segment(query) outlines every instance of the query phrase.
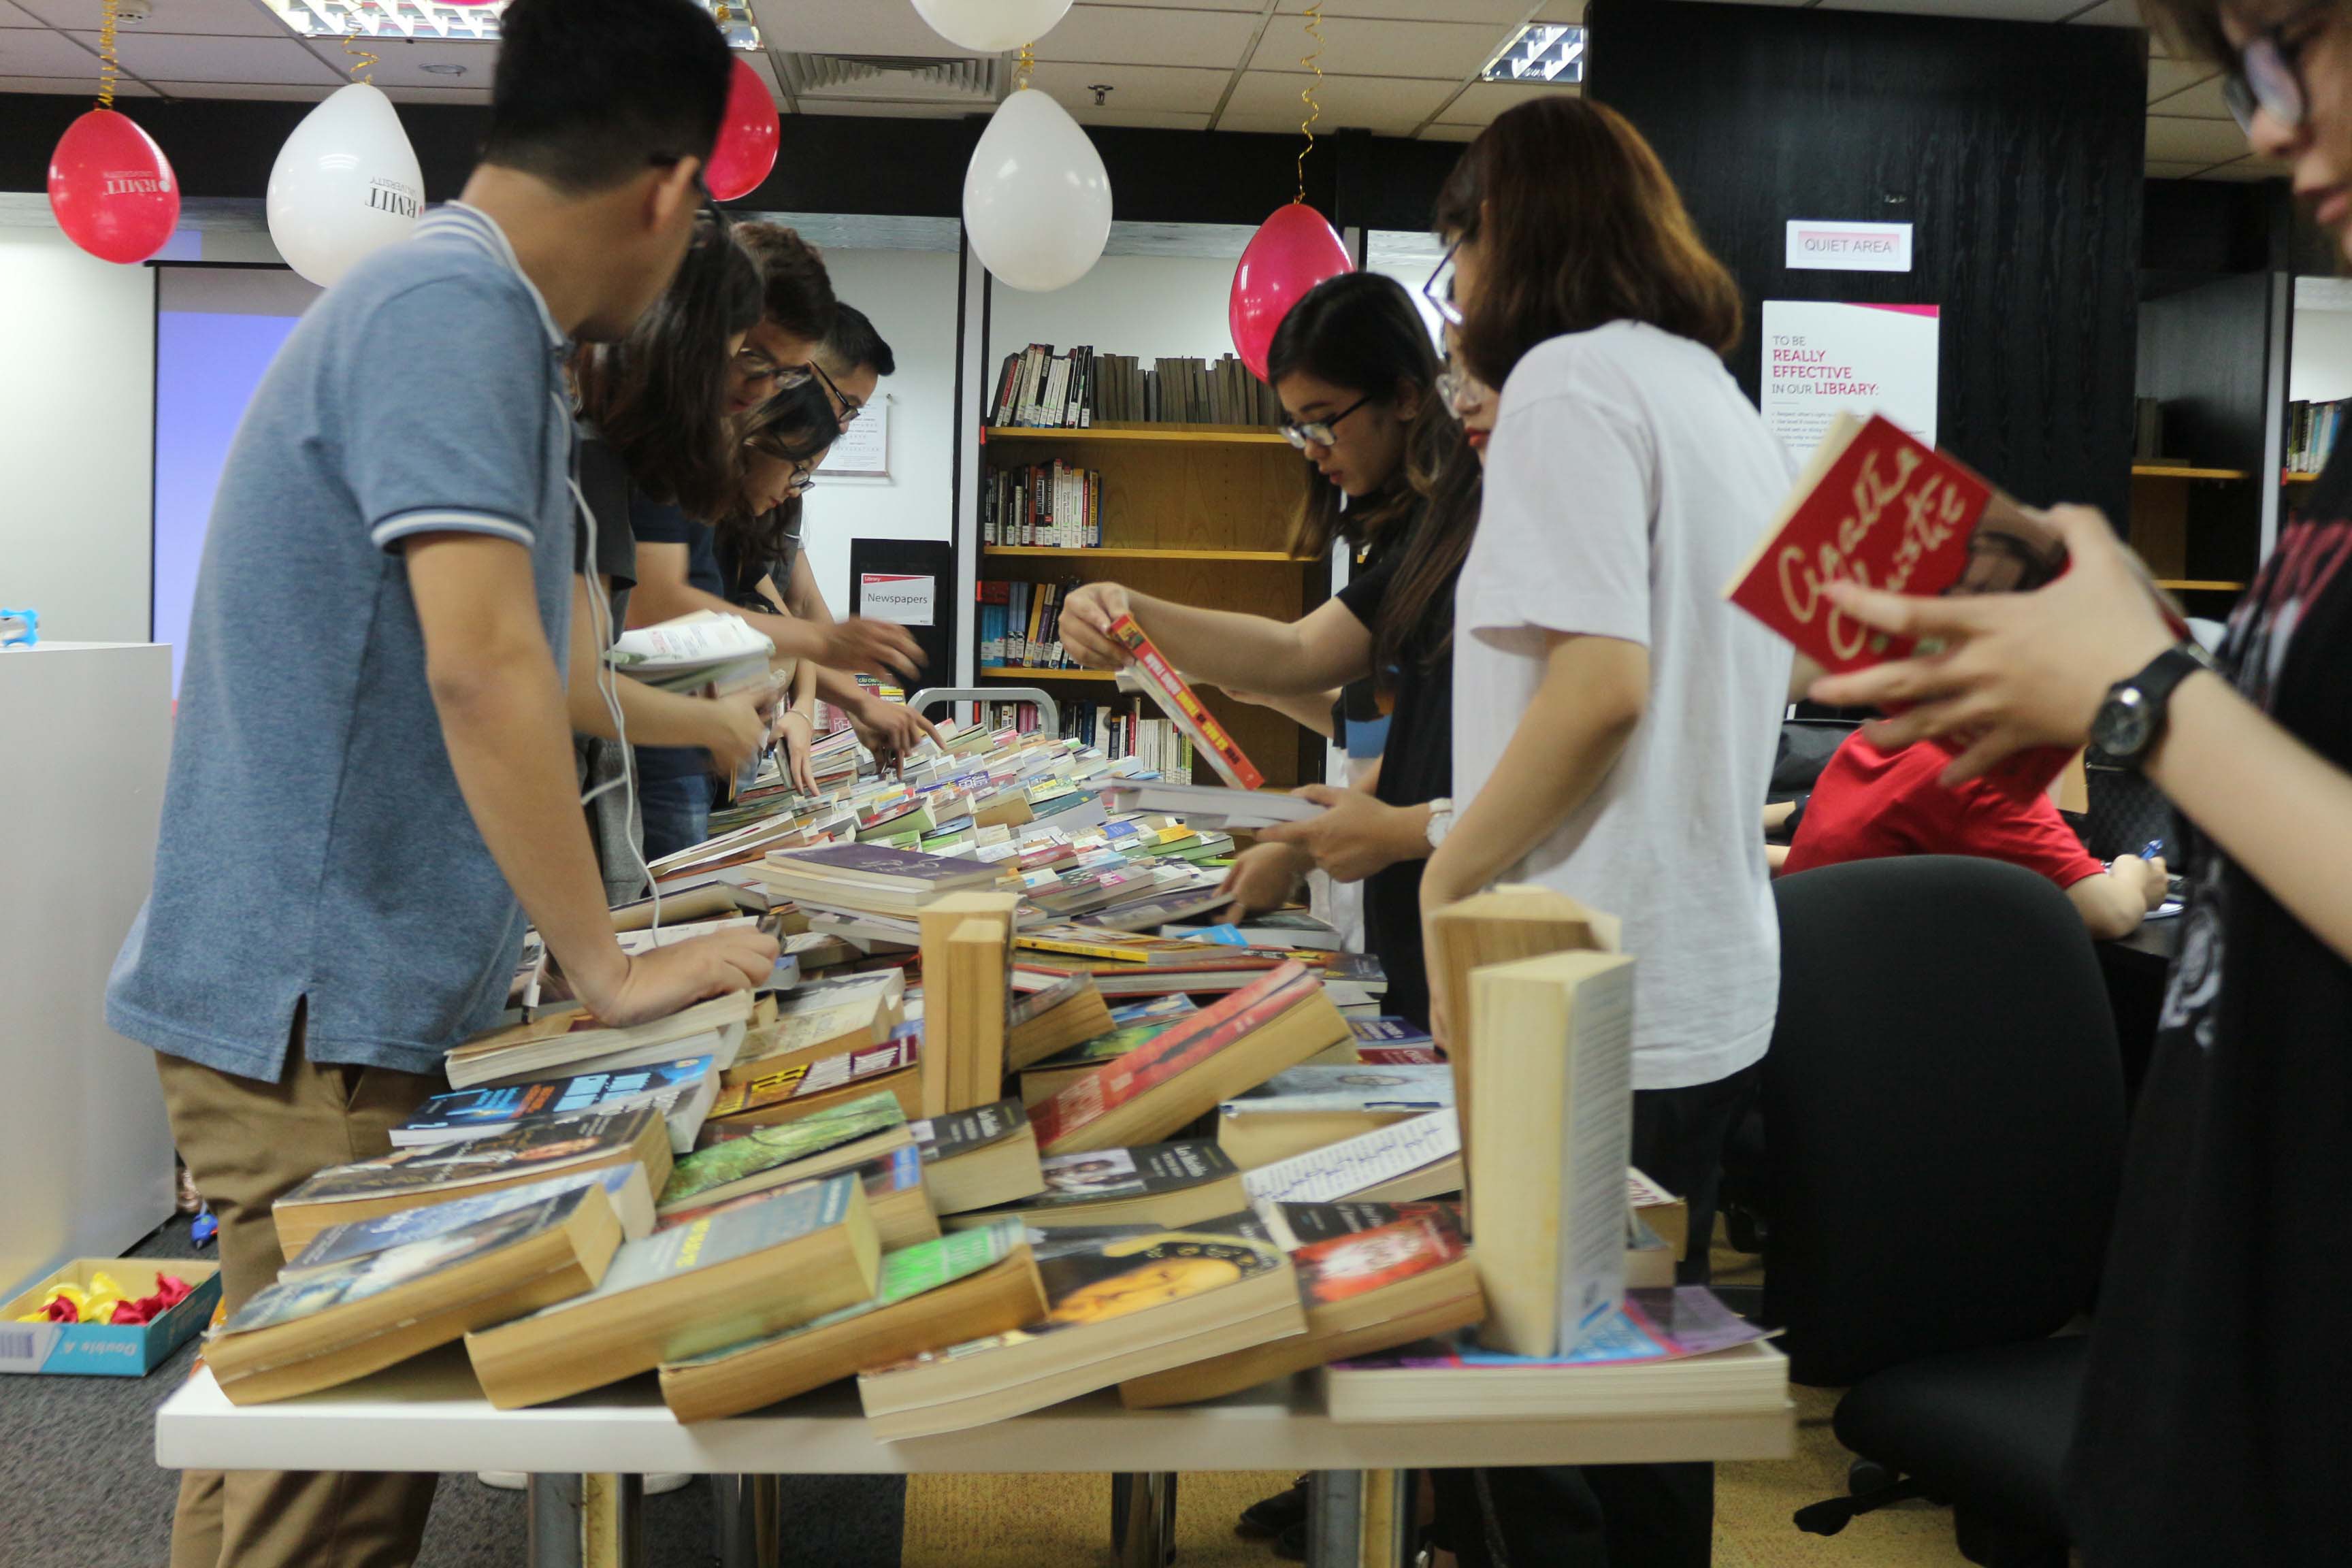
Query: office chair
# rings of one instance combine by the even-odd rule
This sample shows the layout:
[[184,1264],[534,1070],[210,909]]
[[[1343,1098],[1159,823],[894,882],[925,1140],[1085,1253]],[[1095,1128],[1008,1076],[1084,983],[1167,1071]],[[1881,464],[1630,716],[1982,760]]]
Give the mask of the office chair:
[[1847,1388],[1833,1418],[1838,1439],[1858,1456],[1851,1495],[1798,1511],[1800,1528],[1833,1534],[1857,1514],[1909,1496],[1950,1501],[1961,1553],[1987,1568],[2064,1568],[2068,1539],[2059,1487],[2081,1389],[2086,1339],[2057,1336],[2091,1304],[2120,1178],[2126,1110],[2116,1036],[2100,974],[2080,918],[2053,883],[2012,865],[1978,858],[1921,856],[1823,867],[1776,883],[1783,950],[1780,1013],[1762,1086],[1771,1208],[1766,1247],[1765,1316],[1784,1327],[1793,1382]]

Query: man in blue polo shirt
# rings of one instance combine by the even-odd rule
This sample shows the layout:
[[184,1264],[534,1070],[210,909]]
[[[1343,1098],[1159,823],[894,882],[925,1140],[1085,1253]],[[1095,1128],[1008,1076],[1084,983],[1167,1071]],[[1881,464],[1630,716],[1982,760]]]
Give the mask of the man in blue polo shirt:
[[[665,287],[698,231],[701,176],[727,98],[729,57],[715,26],[688,0],[518,0],[505,13],[485,159],[454,204],[360,266],[309,311],[262,380],[222,471],[194,607],[152,893],[119,960],[107,995],[110,1022],[156,1048],[176,1144],[219,1218],[224,1292],[231,1310],[271,1279],[282,1260],[270,1221],[273,1199],[320,1166],[383,1153],[387,1130],[436,1087],[443,1053],[500,1010],[527,918],[599,1016],[631,1023],[754,982],[771,968],[774,943],[753,934],[679,944],[631,962],[616,946],[579,804],[556,648],[565,647],[573,547],[572,435],[562,362],[570,340],[618,338]],[[183,1478],[173,1568],[407,1563],[432,1500],[432,1477],[238,1472]]]

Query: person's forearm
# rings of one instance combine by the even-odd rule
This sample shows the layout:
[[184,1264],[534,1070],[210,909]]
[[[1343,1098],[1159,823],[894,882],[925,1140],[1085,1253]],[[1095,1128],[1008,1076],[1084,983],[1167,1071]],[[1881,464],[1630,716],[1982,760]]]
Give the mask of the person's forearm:
[[1331,710],[1338,693],[1332,689],[1305,694],[1283,693],[1267,693],[1265,706],[1292,719],[1303,726],[1328,739],[1333,739],[1336,732]]
[[2104,871],[2077,880],[2065,889],[2066,896],[2081,916],[2092,938],[2112,941],[2134,932],[2146,916],[2146,900],[2137,885],[2126,887],[2121,879]]
[[819,689],[818,682],[823,669],[812,660],[803,658],[795,666],[788,703],[789,710],[808,718],[814,727],[815,703]]
[[1234,612],[1201,608],[1148,595],[1129,588],[1129,614],[1176,669],[1199,681],[1277,696],[1297,696],[1328,690],[1361,671],[1328,672],[1318,668],[1297,624]]
[[849,714],[858,712],[872,695],[851,676],[843,672],[811,663],[805,666],[812,670],[815,694]]
[[2172,694],[2166,733],[2145,770],[2152,781],[2242,868],[2341,957],[2352,960],[2352,776],[2333,766],[2237,694],[2219,675],[2199,674],[2184,681]]
[[[611,681],[631,744],[692,747],[709,745],[718,729],[707,699],[655,688],[631,677],[614,672]],[[617,738],[609,710],[593,678],[584,687],[576,677],[566,693],[573,731],[609,740]]]
[[[1486,784],[1460,814],[1423,870],[1423,905],[1451,901],[1483,888],[1515,864],[1593,795],[1618,758],[1643,713],[1647,678],[1647,651],[1633,644],[1579,637],[1555,646],[1542,681]],[[1577,644],[1595,645],[1571,654]]]
[[562,687],[544,643],[533,648],[516,639],[493,653],[468,658],[461,666],[429,664],[428,679],[453,770],[476,826],[509,885],[568,976],[607,995],[617,986],[627,962],[614,942],[600,872],[581,811]]

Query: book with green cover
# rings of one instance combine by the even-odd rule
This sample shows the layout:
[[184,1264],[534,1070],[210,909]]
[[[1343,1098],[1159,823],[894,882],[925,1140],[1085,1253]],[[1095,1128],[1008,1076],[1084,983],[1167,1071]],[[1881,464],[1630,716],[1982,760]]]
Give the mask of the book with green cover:
[[861,1189],[858,1178],[845,1174],[782,1190],[758,1201],[714,1213],[687,1224],[658,1229],[641,1240],[625,1242],[614,1257],[600,1284],[592,1291],[541,1310],[541,1319],[610,1300],[614,1296],[695,1270],[711,1268],[842,1223]]
[[888,1152],[880,1145],[867,1152],[863,1145],[895,1130],[905,1142],[906,1116],[895,1095],[879,1091],[785,1123],[764,1125],[745,1135],[678,1158],[656,1205],[665,1211],[697,1200],[712,1201],[720,1190],[832,1152],[857,1150],[853,1164]]

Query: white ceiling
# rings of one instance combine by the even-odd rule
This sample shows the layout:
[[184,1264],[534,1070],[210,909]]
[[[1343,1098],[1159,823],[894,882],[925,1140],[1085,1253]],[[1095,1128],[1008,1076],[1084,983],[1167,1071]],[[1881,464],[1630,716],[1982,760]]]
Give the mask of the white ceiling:
[[[1579,21],[1585,0],[1325,0],[1318,79],[1301,58],[1317,48],[1306,31],[1307,0],[1080,0],[1037,46],[1034,86],[1051,93],[1084,123],[1279,132],[1295,131],[1307,111],[1299,93],[1312,87],[1321,110],[1317,129],[1360,128],[1389,135],[1461,142],[1527,94],[1557,89],[1479,83],[1477,72],[1525,20]],[[345,79],[350,61],[334,41],[294,39],[257,0],[152,0],[152,17],[120,32],[123,95],[317,100]],[[749,0],[769,51],[752,60],[789,112],[951,116],[973,112],[972,100],[933,96],[904,76],[796,99],[783,91],[776,57],[790,53],[941,58],[966,54],[931,33],[907,0]],[[2168,58],[2152,46],[2146,165],[2150,175],[2256,180],[2284,170],[2248,154],[2209,67]],[[88,93],[95,87],[99,0],[0,0],[0,92]],[[484,101],[489,87],[491,45],[377,42],[374,80],[400,101]],[[2137,0],[1749,0],[1754,3],[1998,18],[2057,25],[2137,26]]]

